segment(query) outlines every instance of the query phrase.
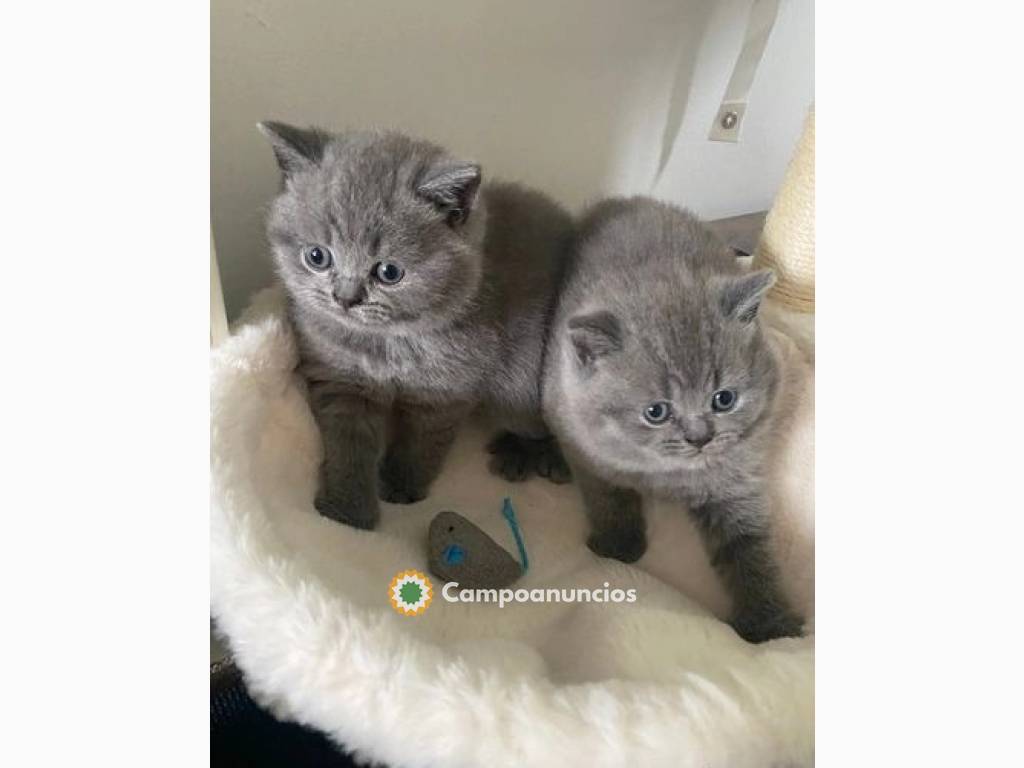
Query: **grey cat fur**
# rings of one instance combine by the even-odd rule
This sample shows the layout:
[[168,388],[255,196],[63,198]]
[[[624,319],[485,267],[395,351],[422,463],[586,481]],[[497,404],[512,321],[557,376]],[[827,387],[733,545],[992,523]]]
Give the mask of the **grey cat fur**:
[[[310,403],[323,438],[324,454],[316,506],[324,516],[362,528],[374,528],[379,516],[378,497],[397,504],[422,500],[442,465],[460,422],[480,404],[508,431],[492,444],[492,467],[510,479],[520,479],[533,470],[564,483],[569,473],[541,418],[539,385],[545,335],[572,228],[570,215],[543,195],[511,184],[481,184],[480,166],[456,159],[436,145],[392,132],[349,132],[337,134],[267,122],[259,126],[270,142],[283,175],[282,190],[271,205],[266,228],[278,275],[285,286],[290,317],[299,342],[301,369],[309,384]],[[333,264],[320,273],[305,266],[303,251],[315,245],[331,250]],[[404,268],[404,278],[391,286],[374,277],[375,264],[389,262]]]
[[[633,563],[647,550],[641,493],[685,501],[706,543],[712,562],[734,598],[733,627],[751,642],[799,634],[803,621],[791,611],[779,588],[778,569],[769,551],[769,519],[763,473],[779,375],[776,362],[758,324],[756,309],[775,278],[770,271],[746,272],[729,252],[691,213],[644,197],[604,200],[583,214],[551,329],[543,392],[544,414],[560,442],[579,485],[592,527],[588,545],[597,554]],[[658,400],[672,403],[672,418],[658,427],[642,419],[645,406]],[[734,410],[718,414],[711,409],[712,394],[722,387],[739,392]]]

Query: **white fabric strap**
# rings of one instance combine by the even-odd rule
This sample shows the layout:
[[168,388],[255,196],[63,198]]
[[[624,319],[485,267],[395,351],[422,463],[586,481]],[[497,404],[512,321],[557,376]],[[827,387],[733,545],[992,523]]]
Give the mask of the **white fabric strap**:
[[742,47],[736,61],[721,104],[712,126],[709,138],[718,141],[737,141],[745,111],[748,96],[777,16],[779,0],[754,0],[749,16]]
[[211,289],[210,312],[210,347],[215,347],[228,337],[229,331],[222,288],[212,232],[211,230],[211,274],[210,281]]

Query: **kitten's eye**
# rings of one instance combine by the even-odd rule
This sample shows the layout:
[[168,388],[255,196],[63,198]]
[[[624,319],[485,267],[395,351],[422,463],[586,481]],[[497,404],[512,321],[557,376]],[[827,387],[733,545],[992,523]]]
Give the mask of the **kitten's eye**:
[[655,402],[647,406],[643,412],[643,417],[649,424],[658,425],[665,423],[671,415],[671,407],[669,403],[663,402]]
[[328,269],[332,263],[332,258],[330,253],[327,249],[320,246],[311,246],[304,249],[303,256],[306,266],[310,269],[317,272],[322,272]]
[[737,393],[733,390],[723,389],[714,393],[712,397],[712,407],[715,412],[726,412],[732,410],[736,403],[738,398]]
[[381,262],[376,265],[374,269],[374,273],[381,282],[389,285],[397,283],[404,277],[404,270],[396,264],[391,263]]

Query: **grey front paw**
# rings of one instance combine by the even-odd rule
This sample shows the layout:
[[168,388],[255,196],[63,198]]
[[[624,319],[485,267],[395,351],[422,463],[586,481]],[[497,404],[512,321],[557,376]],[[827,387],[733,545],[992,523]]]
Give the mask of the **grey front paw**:
[[802,618],[786,610],[760,610],[741,612],[730,623],[737,633],[750,643],[759,643],[782,637],[797,637],[802,636],[804,622]]
[[488,444],[487,449],[492,455],[489,465],[491,472],[501,476],[511,483],[525,480],[535,473],[557,484],[568,483],[571,478],[571,472],[554,438],[533,438],[523,437],[510,432],[502,432]]
[[527,479],[531,473],[533,468],[532,456],[526,447],[523,439],[510,432],[502,432],[493,439],[487,446],[487,450],[492,455],[488,465],[491,472],[500,476],[510,482],[518,482]]
[[314,506],[321,515],[337,522],[365,530],[372,530],[379,520],[379,508],[375,499],[361,502],[335,494],[319,492],[314,501]]
[[545,441],[546,445],[538,453],[536,460],[536,470],[539,476],[543,477],[556,484],[564,484],[570,482],[572,478],[571,470],[554,438],[550,438]]
[[391,457],[386,457],[381,466],[379,476],[380,485],[379,490],[379,495],[382,500],[396,504],[413,504],[426,498],[428,494],[428,488],[415,478],[415,474],[401,462]]
[[380,498],[385,501],[390,503],[404,505],[413,504],[423,500],[427,497],[427,491],[413,487],[394,486],[382,480],[380,491]]
[[646,551],[647,546],[645,530],[639,527],[627,529],[609,529],[592,533],[587,540],[587,546],[598,556],[616,559],[626,563],[633,563],[640,559]]

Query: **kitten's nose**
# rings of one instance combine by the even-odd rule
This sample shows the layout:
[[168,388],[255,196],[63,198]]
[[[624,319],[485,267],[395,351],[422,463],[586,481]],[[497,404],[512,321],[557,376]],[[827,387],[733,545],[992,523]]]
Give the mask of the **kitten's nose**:
[[362,300],[362,286],[359,284],[349,284],[349,285],[334,286],[332,293],[333,298],[336,303],[346,309],[348,309],[357,304]]
[[684,438],[688,443],[697,448],[700,448],[707,444],[712,439],[712,432],[708,424],[703,419],[686,419],[681,423]]

